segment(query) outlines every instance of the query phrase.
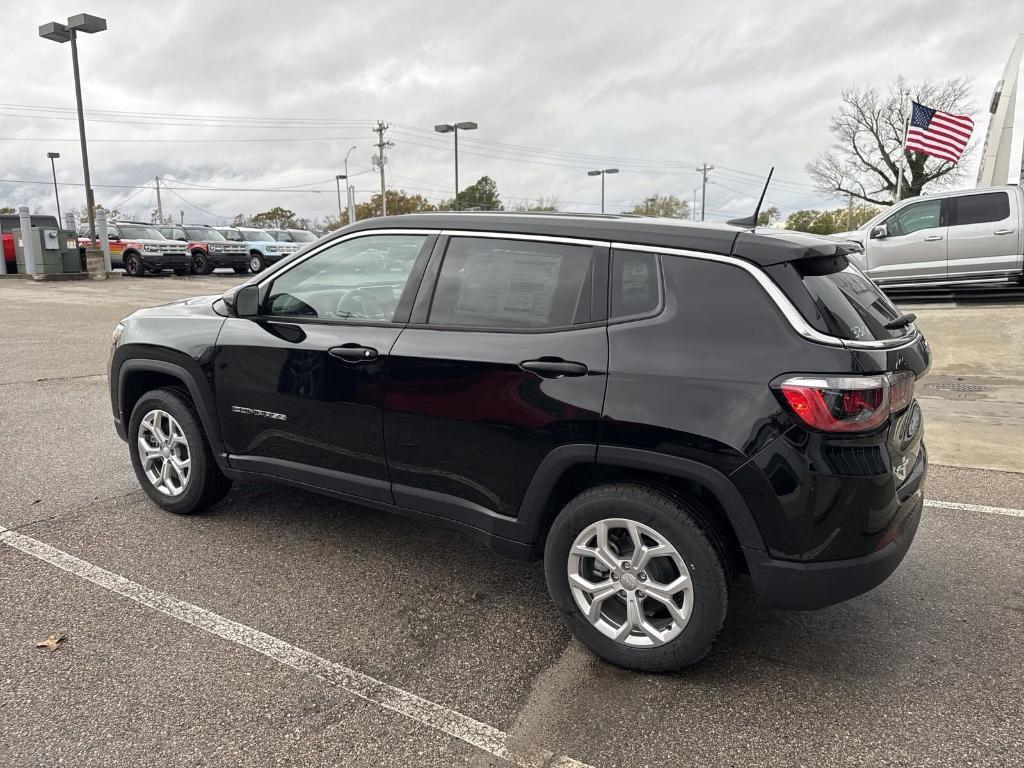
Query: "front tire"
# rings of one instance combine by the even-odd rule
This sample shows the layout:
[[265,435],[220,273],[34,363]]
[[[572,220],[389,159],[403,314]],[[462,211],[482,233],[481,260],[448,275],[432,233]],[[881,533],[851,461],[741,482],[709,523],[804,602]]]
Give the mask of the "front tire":
[[133,277],[137,277],[142,275],[144,271],[140,257],[136,254],[132,253],[125,256],[124,259],[124,268],[127,275]]
[[257,252],[250,253],[249,270],[254,273],[259,273],[266,267],[263,256]]
[[246,266],[237,266],[233,267],[233,271],[237,274],[246,274],[249,272],[249,268],[246,264]]
[[596,654],[616,666],[648,672],[668,672],[694,664],[707,654],[724,621],[728,605],[728,588],[723,554],[698,522],[709,519],[707,510],[694,499],[678,497],[641,485],[621,483],[595,487],[574,498],[556,517],[545,544],[545,573],[550,595],[573,635]]
[[193,253],[192,266],[192,273],[198,275],[208,275],[212,270],[208,257],[203,251],[196,251]]
[[173,389],[157,389],[144,394],[134,406],[129,422],[129,448],[133,468],[140,484],[151,500],[164,509],[177,514],[190,514],[200,512],[223,498],[230,488],[231,482],[217,467],[210,447],[194,408],[181,391]]

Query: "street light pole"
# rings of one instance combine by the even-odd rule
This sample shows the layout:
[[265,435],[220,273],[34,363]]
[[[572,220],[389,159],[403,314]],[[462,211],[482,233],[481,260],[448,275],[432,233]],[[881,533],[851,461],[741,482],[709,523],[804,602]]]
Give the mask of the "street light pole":
[[39,27],[39,36],[57,42],[70,42],[71,46],[74,81],[75,88],[86,198],[86,203],[91,241],[96,242],[96,235],[94,201],[90,175],[88,157],[77,45],[77,35],[79,31],[91,34],[107,30],[107,21],[102,18],[83,13],[68,18],[66,25],[58,22],[50,22]]
[[[352,145],[346,154],[344,160],[344,164],[346,184],[346,209],[349,215],[349,225],[355,222],[355,215],[353,197],[348,179],[348,171],[347,164],[349,156],[358,146]],[[340,189],[339,191],[339,209],[340,207]]]
[[455,196],[453,200],[453,210],[459,210],[459,204],[458,197],[459,189],[458,166],[458,132],[460,129],[465,130],[474,130],[478,128],[478,124],[470,121],[466,121],[452,124],[443,124],[435,125],[435,132],[442,133],[454,132],[454,160],[455,182]]
[[619,173],[619,169],[615,168],[610,168],[606,169],[588,171],[588,176],[601,176],[601,214],[605,213],[605,174],[615,174]]
[[55,159],[60,158],[60,153],[54,152],[50,152],[46,155],[51,161],[51,167],[53,178],[55,196],[57,211],[58,226],[61,226],[61,215],[58,185],[55,170]]

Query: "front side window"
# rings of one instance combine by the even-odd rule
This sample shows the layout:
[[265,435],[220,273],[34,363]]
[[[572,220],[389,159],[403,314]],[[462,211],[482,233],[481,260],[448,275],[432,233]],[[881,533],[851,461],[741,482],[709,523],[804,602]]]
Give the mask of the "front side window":
[[269,315],[357,321],[391,322],[417,257],[427,235],[370,235],[336,243],[296,265],[274,280],[264,304],[264,313]]
[[438,278],[428,322],[437,325],[513,329],[538,329],[564,327],[589,320],[590,275],[593,249],[589,246],[527,241],[461,237],[450,240]]
[[966,225],[1001,221],[1010,217],[1009,197],[1006,191],[957,197],[951,199],[953,209],[951,225]]
[[625,251],[614,251],[612,258],[611,297],[611,315],[613,320],[650,314],[656,311],[661,303],[658,256],[652,253]]
[[936,228],[941,226],[941,213],[942,201],[937,199],[910,205],[891,216],[886,221],[888,236],[894,236],[907,235],[923,229]]

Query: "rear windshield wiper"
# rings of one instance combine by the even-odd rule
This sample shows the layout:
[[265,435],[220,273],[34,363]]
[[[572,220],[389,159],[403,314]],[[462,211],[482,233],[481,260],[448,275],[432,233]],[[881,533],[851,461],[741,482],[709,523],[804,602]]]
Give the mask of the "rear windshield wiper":
[[908,325],[912,323],[916,320],[916,315],[913,313],[906,313],[885,324],[884,328],[888,330],[894,330]]

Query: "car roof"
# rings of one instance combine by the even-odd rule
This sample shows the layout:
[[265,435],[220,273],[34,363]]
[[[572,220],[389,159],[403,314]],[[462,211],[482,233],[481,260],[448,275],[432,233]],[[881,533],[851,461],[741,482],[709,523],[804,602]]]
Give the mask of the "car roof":
[[608,214],[438,212],[434,213],[418,213],[366,219],[336,231],[335,236],[359,231],[384,228],[403,229],[443,229],[546,236],[617,242],[736,256],[763,266],[806,258],[840,255],[860,250],[859,245],[822,236],[771,228],[745,228],[724,223],[705,223],[674,219]]

